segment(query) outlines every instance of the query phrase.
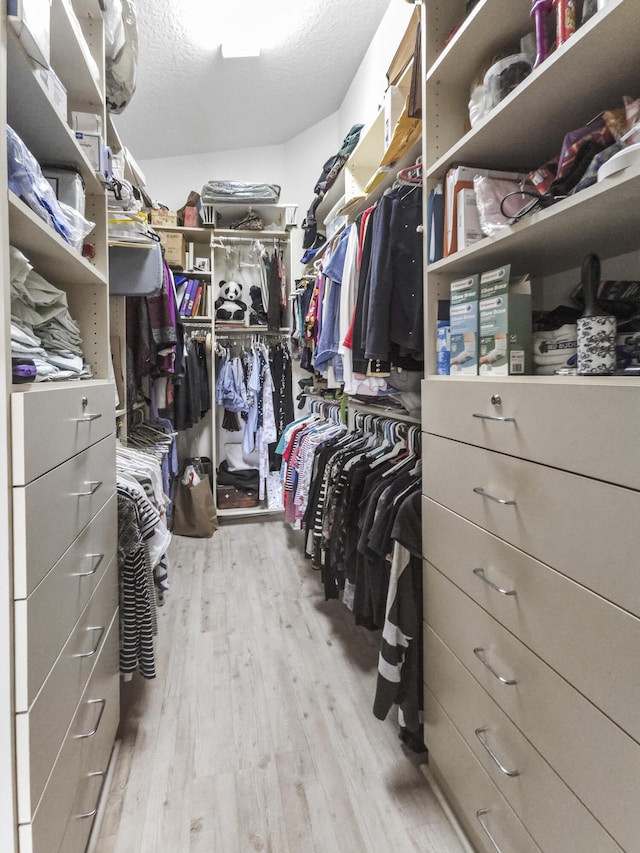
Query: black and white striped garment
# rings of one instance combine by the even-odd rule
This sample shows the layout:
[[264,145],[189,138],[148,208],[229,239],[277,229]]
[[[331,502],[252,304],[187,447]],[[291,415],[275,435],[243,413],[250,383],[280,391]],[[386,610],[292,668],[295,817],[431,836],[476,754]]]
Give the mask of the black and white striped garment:
[[419,731],[422,706],[421,674],[422,670],[422,580],[420,493],[416,492],[405,499],[398,511],[392,534],[394,542],[386,611],[379,655],[377,686],[372,713],[379,719],[384,720],[394,703],[399,706],[402,725],[412,732]]
[[155,617],[155,598],[149,584],[149,564],[146,540],[152,536],[157,520],[150,504],[126,484],[117,483],[118,503],[118,553],[120,620],[120,669],[122,673],[130,673],[138,670],[144,678],[154,678],[156,673],[153,641]]

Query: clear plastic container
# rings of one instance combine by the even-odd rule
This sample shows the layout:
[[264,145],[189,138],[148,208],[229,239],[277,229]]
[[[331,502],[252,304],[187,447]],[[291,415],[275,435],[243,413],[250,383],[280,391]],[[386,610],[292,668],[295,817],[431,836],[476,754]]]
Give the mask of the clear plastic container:
[[521,53],[509,56],[491,65],[484,78],[484,107],[487,112],[498,104],[520,84],[531,72],[532,68],[531,59],[527,54]]

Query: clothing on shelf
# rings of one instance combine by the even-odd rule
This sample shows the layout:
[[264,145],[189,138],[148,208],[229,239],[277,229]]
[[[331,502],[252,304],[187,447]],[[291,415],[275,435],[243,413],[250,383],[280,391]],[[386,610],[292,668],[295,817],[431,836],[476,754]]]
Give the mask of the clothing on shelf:
[[392,368],[422,375],[424,357],[423,344],[422,249],[422,185],[400,181],[375,204],[362,213],[357,220],[333,237],[314,261],[314,274],[298,281],[293,293],[293,338],[300,350],[301,367],[320,373],[332,388],[344,383],[345,393],[372,396],[394,393],[406,408],[415,408],[415,400],[403,396],[407,393],[393,384]]
[[51,284],[35,271],[26,256],[10,245],[11,339],[11,357],[18,359],[29,359],[35,367],[35,381],[76,379],[91,377],[91,367],[84,363],[80,328],[69,312],[66,293]]

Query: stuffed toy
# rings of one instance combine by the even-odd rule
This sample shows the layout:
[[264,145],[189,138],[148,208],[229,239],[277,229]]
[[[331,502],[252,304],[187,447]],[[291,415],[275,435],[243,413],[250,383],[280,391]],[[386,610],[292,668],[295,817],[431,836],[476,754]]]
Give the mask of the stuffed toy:
[[220,290],[219,295],[215,302],[215,319],[223,321],[229,321],[244,322],[247,305],[241,300],[242,294],[242,285],[233,281],[221,281],[219,284]]

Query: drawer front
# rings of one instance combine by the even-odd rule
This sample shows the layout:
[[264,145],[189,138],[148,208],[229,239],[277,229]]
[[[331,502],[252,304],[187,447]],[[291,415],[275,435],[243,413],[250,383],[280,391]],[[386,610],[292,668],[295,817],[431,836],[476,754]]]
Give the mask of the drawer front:
[[16,730],[19,821],[24,822],[29,820],[37,804],[66,733],[99,655],[117,607],[118,597],[117,560],[113,559],[109,566],[29,711],[16,715]]
[[[426,622],[498,704],[531,743],[624,850],[633,850],[640,835],[640,812],[628,808],[629,791],[637,789],[640,767],[640,745],[633,740],[436,569],[425,561],[424,592],[424,612]],[[426,681],[430,662],[425,660]]]
[[[425,380],[422,398],[422,429],[428,432],[640,490],[640,467],[630,464],[629,453],[637,444],[637,425],[640,420],[640,395],[626,384],[587,378],[582,384],[568,384],[560,378],[547,377],[544,383],[504,377],[500,381],[475,378],[471,381]],[[597,399],[598,410],[594,412],[594,395]]]
[[24,598],[31,592],[89,522],[115,492],[115,438],[111,436],[69,460],[44,476],[26,486],[13,489],[14,524],[14,579],[17,597]]
[[112,383],[91,383],[75,384],[60,388],[33,389],[11,394],[12,454],[13,485],[25,485],[53,468],[114,432],[115,391]]
[[436,764],[438,775],[442,776],[446,784],[447,792],[456,812],[478,853],[494,853],[498,850],[509,853],[541,853],[539,848],[466,744],[432,693],[425,687],[424,701],[425,715],[424,731],[426,744],[429,751],[429,764]]
[[101,793],[118,727],[120,710],[119,689],[120,680],[119,667],[119,623],[116,615],[95,670],[82,700],[72,728],[75,737],[81,740],[83,749],[80,780],[61,848],[64,853],[84,853]]
[[492,615],[638,741],[640,741],[640,679],[628,677],[635,667],[640,643],[640,620],[433,501],[423,497],[422,518],[425,555],[430,562]]
[[[93,818],[92,812],[99,795],[116,732],[119,713],[119,677],[117,666],[119,639],[118,615],[115,614],[89,682],[32,821],[19,825],[20,853],[51,853],[59,850],[65,853],[84,853]],[[100,760],[91,761],[91,756],[98,747]],[[94,798],[83,812],[85,799]],[[104,699],[104,707],[97,703],[95,699]],[[94,731],[98,730],[88,737],[79,737]]]
[[544,853],[565,853],[569,850],[579,850],[583,853],[621,853],[619,847],[485,691],[431,629],[426,625],[424,655],[427,662],[428,687],[443,708],[470,748]]
[[[424,493],[429,497],[631,612],[640,616],[640,574],[631,570],[631,559],[640,546],[637,520],[640,516],[640,493],[435,436],[424,435],[423,447]],[[496,499],[515,503],[501,504]]]
[[15,620],[15,656],[16,712],[27,711],[87,603],[115,554],[117,539],[117,496],[114,494],[27,599],[16,601],[14,606]]

